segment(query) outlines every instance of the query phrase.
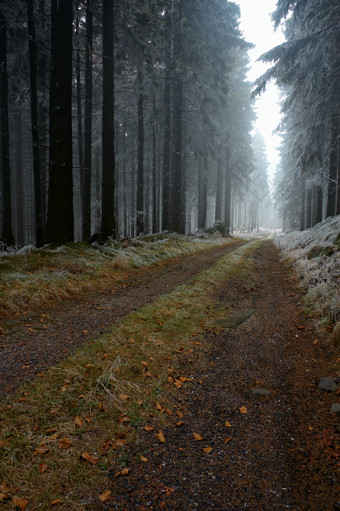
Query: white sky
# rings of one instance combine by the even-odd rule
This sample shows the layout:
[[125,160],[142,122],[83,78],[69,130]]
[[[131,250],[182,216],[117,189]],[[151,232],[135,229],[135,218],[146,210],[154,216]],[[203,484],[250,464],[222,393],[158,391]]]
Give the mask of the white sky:
[[[246,40],[256,45],[254,49],[249,51],[251,69],[249,71],[248,78],[251,82],[264,73],[269,66],[268,64],[255,61],[259,56],[284,41],[284,37],[280,29],[274,32],[273,24],[270,18],[270,14],[275,10],[276,4],[276,0],[234,0],[241,7],[241,22],[240,27]],[[270,180],[272,180],[279,158],[277,149],[280,144],[280,140],[278,136],[273,133],[280,121],[279,92],[277,88],[274,84],[270,84],[262,95],[257,99],[256,104],[257,120],[256,127],[264,136],[267,148],[267,156],[269,165],[268,169]]]

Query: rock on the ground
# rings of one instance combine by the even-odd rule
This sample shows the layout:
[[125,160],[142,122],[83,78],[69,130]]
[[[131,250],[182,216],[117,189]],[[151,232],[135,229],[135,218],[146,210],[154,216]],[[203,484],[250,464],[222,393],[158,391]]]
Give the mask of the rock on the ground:
[[263,396],[269,395],[272,393],[268,390],[263,388],[254,388],[250,389],[251,394]]
[[331,405],[330,414],[333,414],[340,415],[340,403],[334,403]]
[[337,386],[332,377],[328,376],[329,377],[322,377],[318,386],[321,390],[329,391],[330,392],[334,392],[337,390]]

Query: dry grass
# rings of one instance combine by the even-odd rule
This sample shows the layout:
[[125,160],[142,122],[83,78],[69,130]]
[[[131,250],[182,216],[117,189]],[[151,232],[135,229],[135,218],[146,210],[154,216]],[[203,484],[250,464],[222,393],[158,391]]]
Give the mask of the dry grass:
[[209,250],[220,245],[233,243],[233,240],[215,236],[210,236],[206,238],[188,238],[177,235],[170,235],[166,238],[158,237],[133,240],[129,243],[114,242],[103,246],[94,247],[84,243],[78,243],[57,247],[51,246],[38,250],[30,249],[28,253],[18,253],[0,256],[0,319],[24,312],[37,310],[62,300],[90,292],[106,290],[116,285],[129,274],[137,274],[151,265],[160,264],[168,260],[188,254]]
[[[4,510],[13,509],[12,497],[28,500],[28,510],[49,509],[53,500],[60,499],[58,509],[79,511],[92,508],[100,503],[98,496],[108,488],[107,471],[113,468],[116,473],[126,467],[132,469],[137,460],[129,459],[126,447],[138,440],[142,428],[153,420],[162,425],[166,415],[176,410],[176,405],[166,401],[169,392],[179,392],[177,386],[191,384],[185,378],[194,376],[181,373],[181,360],[201,360],[201,348],[197,340],[199,333],[218,311],[214,306],[213,295],[216,285],[238,272],[249,271],[249,256],[261,243],[257,241],[234,251],[194,278],[189,284],[178,287],[175,291],[158,299],[154,304],[132,314],[113,327],[112,331],[78,350],[75,354],[37,378],[33,383],[23,386],[1,410],[0,452],[1,456],[0,493],[1,505]],[[143,455],[143,446],[140,442],[140,454]]]

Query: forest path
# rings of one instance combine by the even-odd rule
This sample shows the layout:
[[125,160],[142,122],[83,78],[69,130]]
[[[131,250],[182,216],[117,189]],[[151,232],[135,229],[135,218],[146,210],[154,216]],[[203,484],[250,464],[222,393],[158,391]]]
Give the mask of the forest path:
[[[253,256],[253,266],[246,280],[239,278],[226,282],[216,295],[223,310],[214,323],[205,326],[205,334],[194,338],[196,348],[202,350],[206,362],[203,366],[181,358],[181,373],[192,379],[179,390],[169,390],[167,407],[177,407],[177,414],[169,416],[163,429],[166,443],[159,443],[154,434],[143,430],[141,441],[125,453],[128,465],[133,467],[127,477],[116,477],[118,466],[112,467],[111,488],[114,498],[106,504],[106,509],[131,510],[182,510],[269,511],[290,509],[296,511],[330,511],[340,509],[337,494],[338,472],[335,453],[336,417],[329,414],[331,403],[337,400],[336,396],[321,391],[316,385],[321,376],[326,376],[329,369],[310,322],[302,312],[302,296],[293,277],[280,261],[275,246],[270,242],[264,242]],[[139,461],[141,452],[147,458],[147,462]]]
[[0,340],[0,398],[6,397],[23,382],[27,381],[69,355],[86,342],[109,330],[112,325],[130,313],[152,302],[160,295],[171,292],[175,287],[188,281],[191,277],[207,268],[218,259],[248,242],[241,239],[232,239],[228,245],[178,258],[171,259],[160,265],[152,265],[139,272],[131,274],[117,286],[104,293],[91,293],[84,297],[58,303],[54,309],[50,309],[38,314],[30,314],[4,322]]

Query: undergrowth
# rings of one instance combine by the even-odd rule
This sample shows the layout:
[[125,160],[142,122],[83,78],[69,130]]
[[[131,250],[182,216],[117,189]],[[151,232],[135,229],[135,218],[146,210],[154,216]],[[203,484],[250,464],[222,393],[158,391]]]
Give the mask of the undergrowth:
[[[199,274],[187,284],[178,287],[171,294],[163,296],[151,305],[131,314],[114,326],[110,333],[91,341],[67,359],[37,377],[35,381],[22,387],[1,410],[0,451],[1,458],[0,499],[2,508],[9,511],[17,501],[22,503],[21,509],[49,509],[53,503],[63,510],[75,510],[92,509],[100,504],[100,497],[108,488],[107,473],[113,470],[116,477],[122,477],[138,463],[145,462],[141,433],[147,426],[149,434],[155,436],[155,445],[159,440],[155,435],[167,416],[182,416],[184,411],[176,402],[176,396],[182,386],[191,384],[193,375],[183,373],[180,368],[182,360],[203,363],[200,334],[218,311],[212,294],[221,283],[236,274],[243,275],[245,266],[249,272],[249,256],[262,242],[254,241],[225,256],[207,270]],[[135,442],[140,448],[140,459],[130,460],[126,447]]]

